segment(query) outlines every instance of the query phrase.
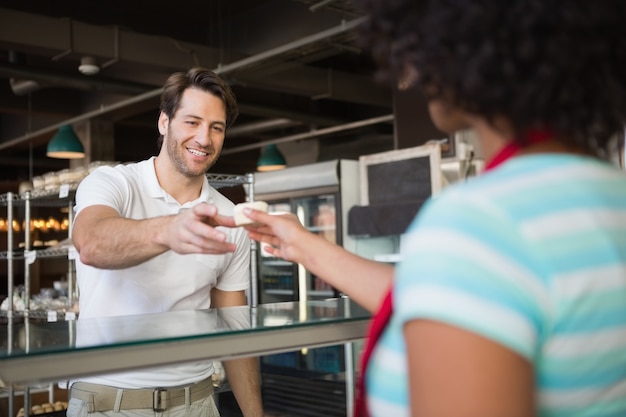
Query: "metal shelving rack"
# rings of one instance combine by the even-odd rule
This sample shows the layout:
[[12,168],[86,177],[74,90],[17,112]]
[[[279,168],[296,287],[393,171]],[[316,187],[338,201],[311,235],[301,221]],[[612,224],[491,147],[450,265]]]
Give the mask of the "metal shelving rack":
[[[67,233],[70,234],[73,218],[72,197],[77,185],[64,184],[57,190],[50,190],[33,192],[28,191],[20,195],[9,193],[0,196],[0,205],[7,205],[7,222],[9,226],[7,232],[7,251],[0,253],[0,259],[6,259],[8,263],[7,281],[7,292],[8,304],[6,312],[2,311],[0,314],[9,317],[30,317],[32,313],[42,317],[43,312],[30,310],[31,286],[30,266],[38,259],[68,257],[68,293],[69,299],[68,306],[71,310],[76,298],[75,279],[74,273],[72,251],[66,248],[51,248],[38,250],[32,248],[30,228],[31,216],[31,208],[35,200],[38,207],[68,207],[70,228]],[[13,261],[24,261],[24,311],[14,311],[13,300],[15,287],[14,278]],[[24,252],[15,254],[14,233],[12,224],[15,219],[13,208],[17,206],[24,206]],[[49,312],[45,312],[46,317]],[[66,313],[62,310],[61,314]]]
[[[51,311],[31,310],[30,306],[31,292],[31,282],[30,267],[36,259],[68,256],[68,249],[57,249],[33,250],[31,246],[31,237],[30,226],[32,201],[36,198],[38,206],[57,207],[69,206],[70,220],[70,226],[72,219],[72,211],[70,193],[74,191],[76,186],[65,185],[59,190],[50,190],[33,193],[29,191],[19,195],[10,192],[0,196],[0,206],[7,206],[7,252],[0,252],[0,259],[7,259],[7,311],[0,311],[0,316],[6,316],[9,322],[8,331],[11,332],[11,324],[14,318],[23,317],[26,323],[30,319],[42,319],[55,322],[59,317],[68,320],[76,317],[71,308],[74,301],[74,278],[72,261],[68,263],[69,302],[69,308],[62,311]],[[0,392],[0,397],[7,397],[9,401],[9,409],[12,414],[14,406],[14,397],[21,395],[24,399],[24,410],[30,409],[31,395],[38,392],[48,392],[49,401],[53,402],[54,390],[54,384],[50,383],[45,387],[17,386],[11,385]],[[13,302],[15,286],[14,261],[24,261],[24,311],[15,311]],[[24,206],[24,251],[20,253],[15,253],[13,223],[15,219],[14,208]],[[25,343],[29,343],[28,337]]]
[[[68,257],[69,262],[68,271],[68,282],[69,308],[76,300],[76,285],[73,264],[76,254],[73,248],[60,248],[32,249],[30,233],[24,232],[24,239],[25,247],[23,253],[15,253],[14,248],[14,233],[12,227],[9,227],[7,233],[7,252],[0,252],[0,260],[8,260],[8,281],[7,285],[8,299],[12,301],[14,294],[14,276],[13,261],[24,261],[25,308],[23,312],[14,311],[13,302],[9,302],[7,312],[0,312],[0,316],[15,317],[21,316],[30,317],[32,313],[40,317],[47,317],[50,312],[30,311],[30,265],[36,260]],[[57,189],[52,190],[28,191],[20,195],[9,192],[0,196],[0,206],[7,206],[7,224],[12,225],[14,218],[14,206],[25,206],[25,215],[24,224],[29,225],[31,218],[30,209],[35,201],[38,207],[62,207],[67,205],[69,210],[69,225],[68,235],[71,235],[71,229],[73,222],[73,196],[78,184],[63,184]],[[239,175],[217,174],[210,173],[206,175],[210,185],[217,189],[241,185],[248,188],[246,193],[252,201],[254,198],[254,174]],[[251,243],[251,262],[255,263],[251,267],[251,305],[255,306],[257,302],[256,267],[256,244]],[[62,316],[67,312],[61,311],[57,313]]]

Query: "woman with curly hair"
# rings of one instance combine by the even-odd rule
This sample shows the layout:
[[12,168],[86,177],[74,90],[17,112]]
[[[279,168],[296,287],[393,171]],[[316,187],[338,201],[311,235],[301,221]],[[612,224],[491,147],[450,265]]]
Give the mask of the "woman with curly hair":
[[626,118],[626,3],[622,0],[386,0],[360,0],[361,5],[370,18],[362,28],[362,39],[380,65],[381,77],[425,92],[433,122],[448,133],[470,128],[477,134],[487,168],[479,177],[450,186],[423,207],[406,233],[399,263],[395,268],[361,258],[308,233],[292,216],[274,216],[250,210],[247,215],[263,225],[248,228],[251,237],[265,243],[272,254],[299,263],[376,314],[364,355],[365,408],[357,407],[357,414],[381,417],[626,416],[626,175],[608,160],[624,137]]

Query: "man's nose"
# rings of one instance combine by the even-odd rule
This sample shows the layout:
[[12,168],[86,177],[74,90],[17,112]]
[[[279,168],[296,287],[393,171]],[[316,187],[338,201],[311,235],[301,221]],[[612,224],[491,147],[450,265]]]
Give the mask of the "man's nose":
[[211,134],[211,130],[212,129],[209,128],[205,129],[200,129],[197,134],[196,136],[196,140],[200,145],[204,146],[208,146],[212,144]]

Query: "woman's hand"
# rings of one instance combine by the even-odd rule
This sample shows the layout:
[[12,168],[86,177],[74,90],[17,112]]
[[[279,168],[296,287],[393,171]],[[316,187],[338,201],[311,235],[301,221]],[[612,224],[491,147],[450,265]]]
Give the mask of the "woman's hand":
[[245,226],[251,238],[264,244],[264,249],[269,253],[277,257],[300,264],[312,274],[325,281],[339,291],[347,295],[367,309],[372,312],[377,310],[393,279],[393,267],[387,264],[370,260],[359,256],[324,238],[309,231],[302,225],[294,214],[269,214],[252,209],[246,208],[243,213],[257,224]]
[[293,262],[301,262],[304,251],[305,241],[316,237],[306,229],[295,215],[291,213],[280,213],[268,214],[264,212],[248,208],[244,208],[244,214],[255,222],[255,224],[245,226],[251,238],[267,245],[262,248],[272,255]]

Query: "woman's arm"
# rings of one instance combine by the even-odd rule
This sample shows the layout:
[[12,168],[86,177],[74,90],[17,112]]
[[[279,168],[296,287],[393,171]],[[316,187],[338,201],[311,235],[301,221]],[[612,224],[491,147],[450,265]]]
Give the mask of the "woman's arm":
[[393,266],[366,259],[350,252],[310,232],[302,226],[295,215],[291,214],[274,215],[250,209],[244,209],[245,214],[259,224],[246,227],[251,238],[266,244],[265,250],[278,257],[301,264],[308,270],[331,285],[339,291],[345,294],[371,312],[377,311],[384,296],[391,285],[393,277]]
[[431,320],[418,319],[407,322],[404,327],[404,336],[408,358],[409,396],[411,403],[411,416],[418,417],[535,417],[535,390],[533,367],[526,359],[504,346],[479,335],[455,326]]

